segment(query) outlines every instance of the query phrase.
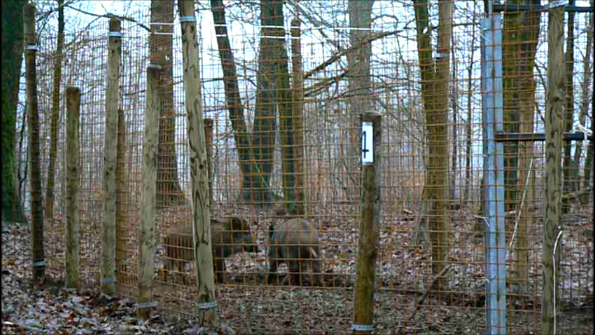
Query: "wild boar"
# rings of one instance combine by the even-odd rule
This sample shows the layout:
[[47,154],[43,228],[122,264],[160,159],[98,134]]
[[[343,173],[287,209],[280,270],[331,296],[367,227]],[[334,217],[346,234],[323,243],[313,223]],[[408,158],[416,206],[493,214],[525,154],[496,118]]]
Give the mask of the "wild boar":
[[277,270],[279,265],[284,262],[288,264],[290,284],[297,285],[302,285],[302,274],[305,270],[304,265],[308,264],[310,269],[314,272],[314,285],[321,285],[321,270],[322,266],[321,261],[321,253],[319,237],[317,232],[307,220],[300,218],[293,218],[271,226],[269,232],[270,243],[269,256],[269,274],[267,280],[269,284],[274,283],[278,283],[278,277]]
[[[258,252],[258,249],[251,234],[249,225],[245,219],[237,217],[233,217],[223,220],[211,219],[212,235],[212,247],[215,278],[215,282],[222,282],[226,271],[225,262],[225,258],[229,257],[237,253],[245,252]],[[194,257],[192,233],[192,225],[184,225],[176,232],[170,233],[164,238],[165,254],[164,266],[167,272],[174,271],[183,271],[187,263],[194,261]]]

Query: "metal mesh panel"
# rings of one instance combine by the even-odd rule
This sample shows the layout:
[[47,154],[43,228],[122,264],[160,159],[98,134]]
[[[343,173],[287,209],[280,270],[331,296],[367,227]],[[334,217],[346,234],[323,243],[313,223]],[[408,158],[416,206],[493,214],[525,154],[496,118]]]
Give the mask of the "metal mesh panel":
[[[505,204],[508,333],[539,332],[542,294],[542,245],[544,210],[545,143],[538,141],[504,142],[504,185],[485,185],[481,72],[481,19],[487,16],[482,5],[469,1],[455,1],[449,49],[437,50],[440,27],[437,1],[428,6],[428,17],[416,16],[413,2],[378,1],[373,4],[371,28],[350,28],[349,2],[285,3],[283,18],[270,17],[263,26],[261,7],[257,3],[227,4],[226,15],[228,34],[234,56],[238,98],[229,100],[229,73],[224,73],[210,6],[201,2],[198,14],[200,61],[204,117],[213,120],[212,167],[213,198],[212,221],[217,299],[220,317],[244,333],[344,333],[350,331],[356,270],[360,198],[360,113],[373,110],[383,117],[381,202],[373,330],[378,333],[476,333],[486,327],[486,234],[483,186],[505,186]],[[126,15],[137,21],[124,21],[120,105],[123,111],[123,155],[118,208],[122,221],[117,248],[118,291],[135,298],[138,290],[142,164],[146,100],[146,66],[164,61],[150,56],[162,51],[172,67],[160,84],[162,111],[160,119],[156,224],[155,295],[160,311],[196,316],[196,291],[191,232],[191,186],[178,7],[173,8],[173,26],[165,18],[151,18],[148,2]],[[62,85],[81,87],[81,270],[83,286],[99,287],[107,40],[107,22],[99,20],[82,32],[68,33]],[[580,333],[592,328],[592,322],[583,325],[574,313],[592,305],[593,282],[592,197],[592,150],[587,141],[572,141],[564,149],[564,233],[561,243],[559,332]],[[547,15],[507,8],[502,14],[503,112],[505,133],[543,133],[547,80]],[[569,71],[569,103],[574,109],[572,121],[592,129],[592,58],[586,49],[592,45],[592,14],[577,13],[574,17],[574,55],[563,63]],[[60,121],[56,184],[56,215],[46,228],[46,252],[51,276],[64,276],[65,224],[64,150],[65,123]],[[44,188],[47,177],[54,35],[43,31],[38,73]],[[298,14],[302,22],[300,43],[303,68],[302,128],[291,113],[301,93],[296,88],[290,21]],[[448,91],[440,91],[439,79],[423,77],[421,68],[434,65],[447,54],[449,59]],[[419,19],[428,23],[431,60],[420,60]],[[441,250],[446,252],[441,274],[435,270],[438,235],[446,238]],[[307,226],[288,224],[302,205]],[[290,190],[300,175],[303,182],[303,201]],[[445,167],[430,169],[436,153],[447,160]],[[278,276],[270,277],[271,258],[279,259]],[[365,57],[365,41],[371,41],[368,76]],[[313,260],[320,262],[321,280],[315,281]],[[445,222],[446,231],[436,231],[432,222]],[[241,110],[245,129],[240,130],[236,110]],[[302,168],[291,158],[303,152]],[[433,137],[436,129],[445,130],[440,141]],[[160,33],[152,42],[147,27]],[[446,95],[446,107],[433,102]],[[441,185],[436,183],[436,173],[446,177]],[[16,149],[24,156],[25,142]],[[297,284],[291,274],[301,274]],[[251,145],[242,148],[243,137]],[[24,122],[19,112],[17,126]]]

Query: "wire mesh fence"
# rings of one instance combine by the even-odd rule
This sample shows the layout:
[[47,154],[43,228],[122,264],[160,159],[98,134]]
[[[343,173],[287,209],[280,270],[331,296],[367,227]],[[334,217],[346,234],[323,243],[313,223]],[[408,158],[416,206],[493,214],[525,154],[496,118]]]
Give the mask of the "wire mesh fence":
[[[357,1],[297,3],[262,0],[258,3],[226,3],[224,8],[201,3],[197,13],[204,117],[212,120],[212,245],[219,315],[244,333],[345,333],[351,329],[359,234],[361,137],[359,115],[367,111],[379,111],[383,119],[379,236],[374,301],[374,333],[475,333],[487,327],[486,205],[483,190],[489,186],[504,186],[506,250],[506,289],[507,332],[515,334],[539,332],[542,294],[545,149],[541,141],[506,141],[504,145],[503,185],[487,185],[482,107],[482,18],[502,17],[502,83],[504,134],[544,134],[547,93],[547,15],[542,11],[508,8],[486,15],[484,6],[474,1],[455,1],[448,16],[443,3],[389,1]],[[118,174],[117,284],[119,293],[133,297],[138,295],[142,159],[147,89],[146,69],[149,64],[162,64],[157,174],[155,283],[154,294],[160,310],[196,316],[196,287],[192,244],[190,158],[182,70],[182,48],[178,10],[169,2],[155,2],[128,12],[123,27],[120,91]],[[108,25],[102,17],[80,31],[67,33],[61,90],[73,85],[81,88],[80,153],[81,276],[86,287],[99,287],[101,279],[101,217],[104,198],[103,183]],[[593,303],[592,143],[586,140],[563,142],[563,203],[558,323],[561,332],[580,333],[592,328],[592,321],[583,324],[579,316]],[[564,132],[574,132],[573,122],[592,129],[593,14],[579,12],[566,15],[566,99]],[[45,247],[48,273],[58,278],[65,276],[65,118],[59,122],[54,218],[47,218]],[[43,186],[48,177],[52,75],[55,64],[55,34],[46,29],[41,35],[38,68]],[[18,144],[18,156],[24,162],[27,143]],[[17,126],[25,125],[20,111]]]

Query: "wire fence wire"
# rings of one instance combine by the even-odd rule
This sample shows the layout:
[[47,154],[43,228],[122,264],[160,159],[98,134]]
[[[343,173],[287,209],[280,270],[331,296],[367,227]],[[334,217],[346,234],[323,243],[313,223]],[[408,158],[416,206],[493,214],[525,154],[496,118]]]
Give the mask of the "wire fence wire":
[[[430,64],[420,60],[418,21],[412,2],[375,1],[370,28],[354,28],[349,22],[350,3],[343,1],[284,5],[285,15],[264,19],[260,5],[245,3],[226,7],[227,23],[214,23],[210,7],[203,5],[197,15],[204,117],[213,120],[212,162],[213,232],[217,300],[221,317],[244,333],[347,333],[351,328],[359,226],[360,170],[359,114],[372,109],[383,116],[381,208],[374,302],[374,333],[476,333],[486,328],[486,278],[484,207],[482,202],[483,150],[481,70],[481,19],[485,17],[484,8],[474,1],[455,1],[449,49],[431,52],[432,67],[445,52],[449,57],[448,91],[436,92],[437,78],[423,78],[420,68]],[[162,75],[156,215],[155,297],[159,310],[195,317],[196,290],[191,239],[190,171],[178,11],[173,8],[173,23],[142,8],[127,15],[135,21],[123,21],[120,98],[123,120],[118,136],[124,148],[118,163],[120,170],[118,209],[123,224],[118,232],[117,253],[118,292],[134,298],[138,293],[142,160],[146,99],[146,66],[155,63],[168,64]],[[543,142],[506,142],[504,151],[506,203],[507,333],[539,332],[542,290],[542,232],[544,205],[545,146]],[[108,21],[100,18],[83,30],[67,33],[61,93],[70,85],[81,88],[80,155],[81,282],[87,287],[100,286],[102,192]],[[564,142],[563,164],[564,190],[563,236],[560,245],[558,330],[562,333],[587,333],[594,324],[581,316],[592,307],[593,288],[592,141]],[[506,133],[543,133],[547,80],[547,21],[545,13],[505,10],[503,16],[503,70],[504,128]],[[566,44],[567,100],[565,132],[574,131],[573,122],[592,129],[593,13],[566,14]],[[48,273],[57,278],[65,277],[65,102],[62,98],[58,143],[54,218],[47,218],[45,247]],[[39,38],[38,74],[43,186],[48,174],[52,75],[55,64],[56,33],[46,29]],[[235,63],[236,78],[223,70],[217,38],[223,36],[220,27],[226,27]],[[438,4],[431,4],[425,21],[430,29],[430,47],[436,45],[439,29]],[[444,270],[437,276],[433,251],[438,233],[446,237]],[[303,206],[306,223],[298,222],[285,205]],[[287,188],[302,179],[303,199],[288,194]],[[298,68],[295,41],[300,43],[303,89],[300,93]],[[446,112],[427,102],[448,95]],[[291,34],[290,23],[299,14],[301,37]],[[448,161],[441,168],[430,167],[435,152]],[[21,163],[26,159],[27,139],[16,147]],[[228,79],[237,80],[235,101],[229,98]],[[433,230],[434,214],[439,213],[446,230]],[[442,198],[428,201],[428,192],[439,187]],[[434,142],[432,130],[445,129],[440,142]],[[446,177],[442,185],[431,184],[438,173]],[[303,103],[300,120],[290,109]],[[439,201],[447,207],[441,213],[433,209]],[[17,130],[23,125],[23,110],[19,110]],[[278,266],[278,276],[270,276],[271,265]],[[146,26],[159,33],[152,40]],[[319,269],[320,281],[310,273]],[[251,162],[242,155],[251,151]],[[297,284],[291,274],[300,274]]]

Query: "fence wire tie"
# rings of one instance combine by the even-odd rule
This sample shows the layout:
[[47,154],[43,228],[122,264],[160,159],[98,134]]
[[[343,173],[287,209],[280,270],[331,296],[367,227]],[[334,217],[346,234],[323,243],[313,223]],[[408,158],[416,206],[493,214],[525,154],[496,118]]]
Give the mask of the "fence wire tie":
[[593,133],[593,131],[585,127],[581,124],[580,123],[576,123],[575,125],[575,129],[579,132],[581,132],[585,134],[587,136],[591,136]]
[[116,280],[112,278],[102,278],[101,280],[101,284],[109,284],[116,283]]
[[120,32],[108,32],[108,37],[120,37],[120,38],[124,36],[124,33]]
[[180,22],[195,22],[197,21],[195,16],[181,16],[179,19]]
[[212,309],[216,307],[217,307],[217,302],[215,301],[212,302],[198,303],[196,305],[199,310],[203,310]]
[[157,307],[158,303],[156,302],[144,302],[142,303],[136,303],[135,306],[136,309],[144,309],[153,308]]
[[25,50],[29,50],[36,51],[38,50],[37,45],[33,44],[30,44],[25,46]]
[[368,325],[352,324],[351,329],[351,330],[360,331],[371,331],[372,329],[372,325]]
[[37,261],[33,263],[33,267],[35,268],[40,267],[45,267],[45,260],[41,261]]
[[483,220],[485,225],[489,228],[491,228],[491,224],[489,222],[486,217],[482,217],[482,216],[475,215],[474,217],[477,219]]

